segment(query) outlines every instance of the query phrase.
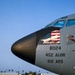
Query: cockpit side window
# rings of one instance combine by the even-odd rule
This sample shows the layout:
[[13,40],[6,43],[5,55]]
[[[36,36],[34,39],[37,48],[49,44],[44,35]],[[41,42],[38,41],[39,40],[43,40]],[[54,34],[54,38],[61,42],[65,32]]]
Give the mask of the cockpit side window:
[[71,19],[70,21],[69,19],[66,26],[68,27],[69,26],[75,25],[75,19]]
[[57,21],[54,25],[54,27],[60,27],[60,28],[64,27],[64,25],[66,21],[64,20],[59,20],[61,21]]

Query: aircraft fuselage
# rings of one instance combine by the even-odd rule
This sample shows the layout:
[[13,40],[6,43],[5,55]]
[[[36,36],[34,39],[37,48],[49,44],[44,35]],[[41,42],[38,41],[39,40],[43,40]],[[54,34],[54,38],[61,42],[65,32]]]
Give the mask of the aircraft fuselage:
[[60,18],[47,25],[46,27],[31,34],[25,37],[24,37],[13,44],[12,48],[11,48],[13,53],[20,58],[26,61],[31,63],[32,64],[36,65],[40,67],[53,72],[58,74],[65,75],[75,75],[75,58],[74,60],[75,56],[75,14],[73,14],[68,16],[62,17]]

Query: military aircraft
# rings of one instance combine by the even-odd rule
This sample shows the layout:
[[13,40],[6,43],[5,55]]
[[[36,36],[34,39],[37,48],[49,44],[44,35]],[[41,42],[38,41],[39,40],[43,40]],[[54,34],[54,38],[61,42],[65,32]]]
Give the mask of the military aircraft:
[[24,37],[17,41],[12,45],[11,50],[15,55],[24,60],[30,63],[40,67],[49,71],[51,71],[58,74],[63,75],[75,75],[75,14],[73,14],[59,18],[52,22],[42,29],[35,32]]

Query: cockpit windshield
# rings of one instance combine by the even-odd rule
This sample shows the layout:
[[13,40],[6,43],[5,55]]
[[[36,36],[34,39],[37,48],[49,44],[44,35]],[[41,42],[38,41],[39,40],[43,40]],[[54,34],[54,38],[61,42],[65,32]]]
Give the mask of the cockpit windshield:
[[60,27],[60,28],[64,27],[65,21],[66,20],[60,20],[62,21],[57,21],[54,25],[54,27]]
[[46,26],[44,27],[47,28],[52,26],[55,27],[60,27],[60,28],[64,27],[66,21],[64,20],[61,20],[57,21],[54,25],[53,23],[49,24]]
[[75,25],[75,19],[71,19],[70,21],[69,19],[66,26],[68,27],[69,26]]

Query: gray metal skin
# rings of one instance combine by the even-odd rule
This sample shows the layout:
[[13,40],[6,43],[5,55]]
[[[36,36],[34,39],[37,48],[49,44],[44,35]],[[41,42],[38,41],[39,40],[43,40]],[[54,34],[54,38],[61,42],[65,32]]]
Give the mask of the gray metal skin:
[[[73,15],[67,15],[69,16],[62,17],[56,20],[51,23],[53,25],[49,27],[45,28],[44,28],[29,35],[17,41],[12,45],[11,50],[15,55],[24,60],[30,63],[45,69],[61,75],[75,75],[75,58],[74,60],[75,56],[75,42],[73,41],[68,40],[67,35],[73,35],[75,40],[75,25],[67,27],[66,28],[67,21],[71,19],[75,19],[75,14],[71,14]],[[46,44],[42,45],[44,44],[39,44],[41,38],[45,36],[46,34],[50,33],[52,33],[50,32],[54,30],[60,30],[60,35],[61,43],[59,44],[50,44],[46,45],[48,44],[44,45]],[[66,20],[66,22],[63,28],[57,27],[55,27],[53,26],[57,21],[59,21],[60,20]],[[54,47],[54,49],[52,50],[50,50],[50,47]],[[59,48],[55,50],[55,47],[57,47]]]

